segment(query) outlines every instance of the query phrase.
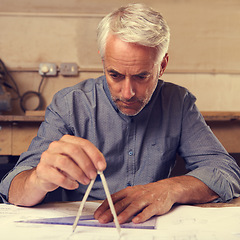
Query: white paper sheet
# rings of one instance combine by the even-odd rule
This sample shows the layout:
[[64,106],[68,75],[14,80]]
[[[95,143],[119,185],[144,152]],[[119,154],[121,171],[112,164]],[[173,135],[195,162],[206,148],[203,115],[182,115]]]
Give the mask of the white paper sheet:
[[[126,240],[134,239],[143,240],[240,240],[240,207],[210,208],[204,208],[189,206],[180,206],[176,207],[167,214],[157,218],[157,229],[153,230],[145,229],[122,229],[121,239],[115,228],[89,227],[78,226],[74,234],[72,234],[72,226],[24,223],[19,223],[18,220],[27,220],[41,218],[66,217],[76,215],[79,206],[79,202],[72,202],[70,203],[58,203],[41,205],[33,208],[17,207],[12,205],[0,204],[0,233],[1,239],[12,240],[12,239],[23,240],[31,239],[32,240],[51,240],[55,239],[60,240],[73,240],[77,239],[92,240],[113,240],[117,239]],[[92,214],[99,205],[98,203],[87,202],[84,212],[85,215]]]
[[171,232],[172,239],[197,240],[201,239],[202,240],[232,240],[236,239],[240,240],[240,207],[234,207],[212,208],[206,208],[190,206],[178,206],[173,209],[167,214],[163,216],[158,218],[157,223],[157,228],[159,232]]

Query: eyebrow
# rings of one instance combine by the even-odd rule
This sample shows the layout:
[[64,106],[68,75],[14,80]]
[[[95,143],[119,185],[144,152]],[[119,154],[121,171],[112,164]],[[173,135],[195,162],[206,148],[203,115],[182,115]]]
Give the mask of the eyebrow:
[[[141,72],[136,74],[131,75],[133,76],[149,76],[150,74],[150,72],[146,71]],[[113,69],[110,69],[106,71],[109,73],[117,74],[121,75],[125,75],[123,74],[122,74],[117,71]]]
[[146,76],[150,75],[150,72],[146,71],[142,72],[141,72],[137,74],[132,75],[134,76]]
[[110,73],[124,75],[122,74],[117,71],[113,69],[109,69],[109,71],[107,68],[107,72]]

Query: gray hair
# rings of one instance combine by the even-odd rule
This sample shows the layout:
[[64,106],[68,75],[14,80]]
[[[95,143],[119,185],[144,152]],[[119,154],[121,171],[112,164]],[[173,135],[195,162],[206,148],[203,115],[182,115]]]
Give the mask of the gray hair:
[[105,53],[105,49],[107,38],[109,34],[116,35],[123,41],[131,43],[137,43],[137,44],[149,47],[156,47],[158,51],[160,62],[163,58],[168,50],[170,38],[170,31],[168,26],[166,22],[160,13],[150,8],[143,4],[130,4],[125,7],[122,7],[105,16],[99,24],[97,29],[98,47],[100,55],[103,60]]

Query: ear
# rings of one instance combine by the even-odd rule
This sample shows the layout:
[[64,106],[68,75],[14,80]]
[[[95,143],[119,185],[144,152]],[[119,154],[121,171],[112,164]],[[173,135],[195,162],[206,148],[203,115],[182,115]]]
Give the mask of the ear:
[[161,69],[160,70],[159,77],[161,77],[165,71],[167,66],[169,57],[168,53],[166,53],[161,63]]

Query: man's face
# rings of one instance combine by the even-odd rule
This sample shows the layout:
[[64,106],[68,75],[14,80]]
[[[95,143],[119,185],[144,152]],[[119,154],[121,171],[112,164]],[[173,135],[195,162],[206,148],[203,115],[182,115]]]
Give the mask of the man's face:
[[149,101],[157,85],[159,75],[160,65],[157,61],[157,49],[143,46],[132,43],[127,43],[122,41],[118,38],[116,36],[110,35],[107,40],[105,52],[105,57],[103,61],[106,78],[112,98],[119,110],[124,114],[129,116],[133,116],[139,113]]

